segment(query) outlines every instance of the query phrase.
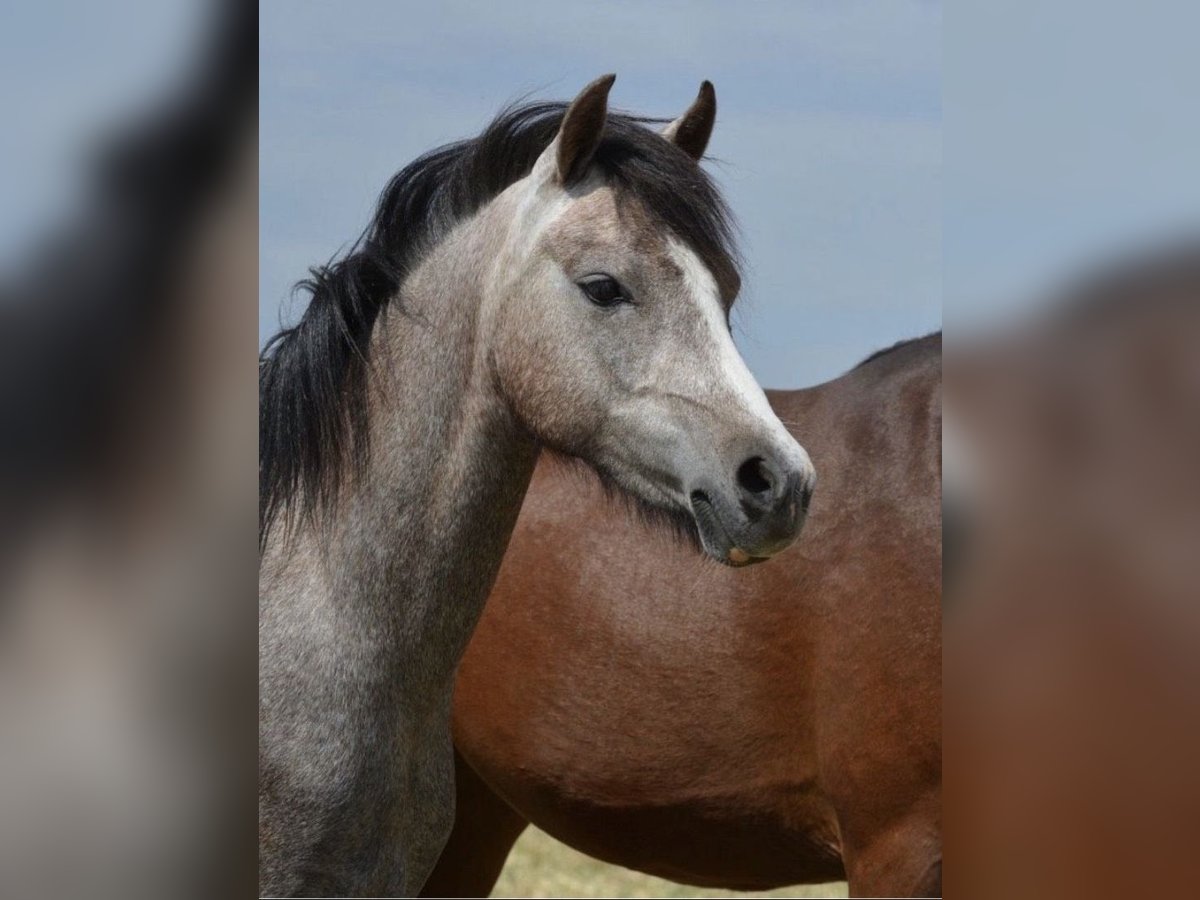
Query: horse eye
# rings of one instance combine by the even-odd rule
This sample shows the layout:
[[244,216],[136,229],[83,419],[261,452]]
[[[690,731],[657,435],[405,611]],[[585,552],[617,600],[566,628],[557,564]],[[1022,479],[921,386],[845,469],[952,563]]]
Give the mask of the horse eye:
[[596,275],[580,280],[579,285],[592,303],[603,308],[609,308],[629,301],[622,287],[616,280],[604,275]]

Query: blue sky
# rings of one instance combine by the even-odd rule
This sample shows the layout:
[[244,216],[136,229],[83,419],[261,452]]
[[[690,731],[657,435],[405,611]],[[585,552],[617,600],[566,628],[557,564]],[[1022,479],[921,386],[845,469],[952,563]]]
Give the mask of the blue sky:
[[[958,0],[944,9],[936,2],[821,0],[775,3],[509,1],[505,3],[267,2],[262,9],[260,341],[294,312],[286,303],[290,285],[360,232],[386,179],[414,156],[442,142],[476,133],[502,104],[525,93],[564,99],[604,70],[618,72],[613,102],[631,110],[673,116],[690,101],[702,77],[715,81],[721,110],[711,150],[724,161],[714,170],[742,224],[749,277],[736,320],[738,341],[758,376],[769,386],[801,385],[832,376],[877,347],[939,326],[945,301],[948,334],[1028,304],[1057,278],[1114,252],[1200,225],[1200,124],[1194,92],[1200,81],[1200,4],[1155,0],[1135,4],[1069,0]],[[20,260],[38,234],[70,215],[84,181],[80,166],[100,135],[181,79],[207,0],[117,0],[101,6],[69,0],[7,5],[0,14],[0,104],[11,113],[0,135],[0,270]]]
[[160,102],[184,82],[197,55],[196,40],[209,16],[198,0],[114,0],[102,4],[74,0],[40,0],[36,3],[0,3],[0,108],[6,112],[4,126],[0,128],[0,270],[19,265],[40,239],[79,212],[92,173],[88,166],[98,143],[154,102]]
[[947,337],[993,322],[1040,301],[1058,281],[1100,261],[1200,228],[1200,119],[1197,96],[1200,79],[1200,4],[1169,0],[1118,3],[1105,0],[999,3],[982,0],[956,0],[945,9],[944,102],[945,189],[943,254]]
[[877,348],[941,327],[941,11],[934,3],[580,3],[544,2],[401,4],[389,2],[299,3],[270,0],[261,14],[261,258],[260,341],[301,312],[289,299],[290,286],[314,263],[326,260],[360,233],[387,178],[417,155],[442,143],[477,133],[502,105],[525,94],[567,100],[592,78],[611,70],[619,75],[610,100],[616,107],[673,117],[687,107],[704,77],[715,83],[720,113],[709,152],[722,161],[712,168],[741,224],[748,274],[734,333],[753,371],[766,386],[803,386],[834,376]]

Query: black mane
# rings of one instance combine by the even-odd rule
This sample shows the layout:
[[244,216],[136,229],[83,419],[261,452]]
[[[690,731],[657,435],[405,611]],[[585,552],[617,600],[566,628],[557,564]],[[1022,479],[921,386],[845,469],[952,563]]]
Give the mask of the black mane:
[[[392,178],[380,197],[372,222],[344,256],[312,270],[300,287],[311,299],[298,325],[282,331],[268,342],[260,358],[260,543],[280,510],[294,497],[303,516],[334,499],[344,469],[361,469],[367,455],[366,382],[370,333],[382,311],[396,303],[403,281],[424,253],[452,229],[526,174],[557,132],[567,106],[560,103],[535,103],[506,108],[478,138],[447,145],[420,157]],[[713,184],[692,158],[644,125],[651,121],[610,112],[594,161],[612,186],[637,196],[662,223],[696,251],[731,297],[739,278],[730,214]]]
[[856,365],[853,369],[859,369],[881,358],[901,351],[918,344],[929,342],[936,345],[940,350],[941,340],[941,330],[922,336],[901,340],[891,346],[875,351]]

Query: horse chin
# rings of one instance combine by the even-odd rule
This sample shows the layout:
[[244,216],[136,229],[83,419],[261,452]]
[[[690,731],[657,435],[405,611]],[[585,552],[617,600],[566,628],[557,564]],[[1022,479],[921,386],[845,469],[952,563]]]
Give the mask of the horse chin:
[[696,490],[691,495],[692,514],[703,550],[708,557],[724,565],[737,568],[764,562],[769,557],[755,556],[738,546],[722,523],[721,518],[709,495],[702,491]]
[[609,501],[615,503],[634,519],[655,530],[672,535],[682,544],[698,553],[708,555],[692,511],[686,505],[671,498],[669,490],[645,490],[645,480],[640,483],[635,479],[623,478],[613,469],[546,446],[545,456],[566,471],[573,472],[586,479],[595,478]]

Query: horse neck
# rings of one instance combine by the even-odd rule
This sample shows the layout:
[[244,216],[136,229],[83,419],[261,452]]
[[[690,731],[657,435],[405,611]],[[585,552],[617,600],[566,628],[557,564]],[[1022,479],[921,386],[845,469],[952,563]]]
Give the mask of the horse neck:
[[488,366],[488,333],[481,260],[495,260],[500,236],[485,218],[460,226],[415,269],[373,336],[368,380],[370,451],[367,469],[347,484],[332,524],[323,567],[328,602],[337,606],[339,617],[354,619],[369,656],[403,669],[409,697],[414,678],[438,681],[448,699],[449,684],[495,578],[536,462],[536,444],[516,423],[495,389]]

